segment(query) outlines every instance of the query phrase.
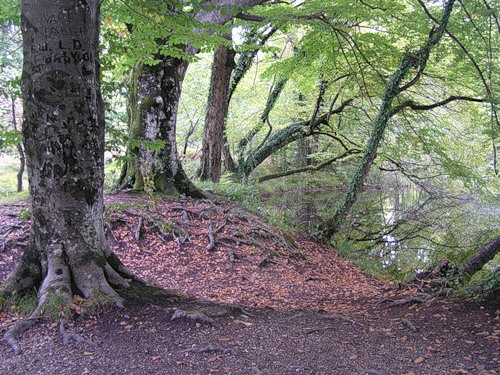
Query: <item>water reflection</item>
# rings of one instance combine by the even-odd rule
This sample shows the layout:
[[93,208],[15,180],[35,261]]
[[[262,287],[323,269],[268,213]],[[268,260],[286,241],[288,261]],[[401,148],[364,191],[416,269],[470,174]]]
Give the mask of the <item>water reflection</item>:
[[[335,248],[354,257],[363,257],[378,261],[381,268],[391,269],[391,272],[412,272],[425,268],[429,263],[445,258],[455,259],[467,256],[477,245],[478,235],[483,232],[497,229],[498,212],[490,207],[483,207],[469,197],[455,197],[444,194],[431,195],[415,186],[397,186],[392,188],[376,189],[368,189],[362,193],[352,210],[346,224],[333,240]],[[270,198],[267,206],[269,210],[279,206],[279,211],[271,214],[280,221],[314,235],[322,219],[332,216],[343,193],[335,191],[314,191],[300,190],[286,193]]]

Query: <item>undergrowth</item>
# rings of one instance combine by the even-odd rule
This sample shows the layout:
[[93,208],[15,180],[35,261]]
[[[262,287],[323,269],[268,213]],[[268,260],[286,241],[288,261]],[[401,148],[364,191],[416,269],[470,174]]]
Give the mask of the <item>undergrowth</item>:
[[24,316],[31,314],[37,306],[38,299],[36,290],[32,290],[27,292],[23,293],[14,292],[8,297],[4,295],[0,294],[0,311],[8,311]]

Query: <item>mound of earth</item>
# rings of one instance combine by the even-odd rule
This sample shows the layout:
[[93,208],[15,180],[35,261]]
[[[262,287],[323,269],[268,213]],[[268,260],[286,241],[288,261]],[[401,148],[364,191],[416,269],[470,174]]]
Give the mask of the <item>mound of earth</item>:
[[[16,357],[4,343],[0,344],[0,373],[31,374],[48,374],[66,372],[82,374],[339,374],[448,374],[452,373],[497,374],[500,366],[500,304],[496,301],[485,302],[438,299],[415,295],[413,290],[400,291],[363,273],[357,266],[340,258],[334,251],[298,234],[286,234],[268,225],[259,215],[249,212],[234,204],[186,199],[150,199],[133,194],[119,194],[106,197],[106,221],[109,244],[126,265],[144,280],[167,289],[179,291],[184,297],[175,299],[158,296],[148,300],[133,299],[123,310],[111,309],[87,316],[60,328],[57,322],[43,321],[21,337],[22,354]],[[0,206],[0,281],[13,268],[26,244],[29,228],[27,204]],[[10,311],[0,314],[0,327],[3,333],[19,317]],[[219,311],[227,302],[239,308]]]

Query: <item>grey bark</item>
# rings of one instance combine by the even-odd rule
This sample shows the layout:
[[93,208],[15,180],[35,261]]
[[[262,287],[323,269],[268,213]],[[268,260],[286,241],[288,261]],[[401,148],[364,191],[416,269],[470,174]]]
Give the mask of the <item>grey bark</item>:
[[22,24],[24,57],[22,81],[23,107],[23,135],[30,186],[32,218],[29,244],[17,266],[0,288],[0,292],[5,294],[37,288],[39,303],[35,313],[41,313],[47,301],[56,298],[64,303],[71,303],[73,294],[78,293],[88,298],[99,292],[107,295],[119,305],[122,299],[114,288],[129,287],[124,277],[133,277],[110,250],[105,240],[103,222],[104,138],[104,108],[100,92],[99,39],[99,0],[65,1],[43,0],[37,2],[22,0]]
[[[176,139],[177,116],[183,80],[189,63],[181,59],[163,55],[159,64],[153,66],[138,64],[134,69],[129,107],[130,135],[131,141],[128,152],[131,157],[122,176],[120,183],[122,188],[129,187],[150,192],[174,193],[178,192],[196,198],[205,198],[204,193],[197,188],[186,175],[178,157]],[[160,139],[165,145],[158,148],[151,146]]]

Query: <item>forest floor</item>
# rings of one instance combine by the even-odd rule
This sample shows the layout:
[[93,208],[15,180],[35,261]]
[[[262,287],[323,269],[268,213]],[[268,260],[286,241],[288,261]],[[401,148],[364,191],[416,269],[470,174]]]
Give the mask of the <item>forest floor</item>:
[[[299,234],[287,235],[270,226],[258,215],[226,202],[157,199],[149,200],[135,194],[119,194],[106,197],[106,219],[109,243],[125,264],[139,276],[150,283],[181,293],[183,297],[161,297],[128,300],[124,309],[109,308],[79,317],[68,326],[80,341],[63,340],[58,323],[45,318],[20,337],[23,353],[16,356],[4,342],[0,342],[0,374],[354,374],[500,374],[500,302],[441,298],[419,293],[418,287],[401,290],[396,286],[376,280],[331,250]],[[20,257],[28,237],[29,215],[27,202],[0,206],[0,280],[4,279]],[[0,313],[0,334],[4,333],[21,316],[9,311]],[[85,301],[74,299],[81,309],[85,309]]]

